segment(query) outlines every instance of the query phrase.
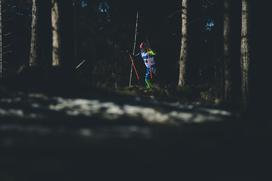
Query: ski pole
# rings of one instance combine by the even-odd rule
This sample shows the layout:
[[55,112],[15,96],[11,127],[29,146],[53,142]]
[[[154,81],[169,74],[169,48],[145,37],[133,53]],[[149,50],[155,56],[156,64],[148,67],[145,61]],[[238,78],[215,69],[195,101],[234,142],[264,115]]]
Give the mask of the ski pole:
[[136,75],[138,81],[140,79],[135,65],[132,57],[130,53],[129,55],[130,59],[134,70]]
[[[134,35],[134,39],[133,52],[133,56],[135,53],[137,39],[138,29],[138,24],[139,14],[137,10],[136,17],[135,30]],[[129,88],[131,86],[132,74],[132,69],[133,65],[131,63],[130,73],[129,84]],[[137,79],[139,80],[138,77]]]

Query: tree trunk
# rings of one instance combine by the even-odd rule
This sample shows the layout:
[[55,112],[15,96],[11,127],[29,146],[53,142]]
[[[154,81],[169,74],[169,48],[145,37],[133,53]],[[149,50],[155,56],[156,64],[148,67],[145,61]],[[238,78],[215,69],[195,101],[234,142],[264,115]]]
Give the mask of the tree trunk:
[[231,70],[231,59],[230,40],[230,0],[224,0],[224,8],[223,27],[223,42],[224,40],[223,49],[224,68],[224,97],[225,101],[230,101],[231,99],[232,89]]
[[250,62],[249,45],[248,35],[249,19],[248,4],[248,0],[242,0],[242,6],[241,25],[241,61],[240,59],[241,67],[241,85],[242,97],[242,101],[244,105],[247,105],[248,101],[249,89],[249,66]]
[[39,0],[33,0],[32,3],[32,16],[31,33],[31,40],[30,51],[30,55],[29,66],[35,66],[39,64],[38,55],[38,39],[37,41],[38,35],[38,22],[39,18],[38,16],[39,4]]
[[74,12],[73,17],[73,27],[74,33],[73,31],[74,37],[74,63],[76,64],[80,63],[79,60],[78,45],[79,47],[78,39],[78,35],[79,19],[79,11],[80,1],[76,0],[74,0],[73,3],[73,8]]
[[186,83],[186,68],[188,52],[187,47],[188,28],[187,25],[188,20],[187,13],[188,4],[188,0],[182,0],[182,4],[181,19],[181,46],[179,64],[179,77],[178,86],[181,87],[185,85]]
[[51,18],[52,28],[52,65],[55,66],[59,66],[62,64],[61,57],[61,43],[60,30],[60,26],[59,5],[59,1],[57,0],[52,0]]
[[1,26],[3,25],[2,22],[2,1],[0,0],[0,80],[3,76],[3,43],[2,41],[3,39],[2,34],[3,36],[2,31],[3,27]]

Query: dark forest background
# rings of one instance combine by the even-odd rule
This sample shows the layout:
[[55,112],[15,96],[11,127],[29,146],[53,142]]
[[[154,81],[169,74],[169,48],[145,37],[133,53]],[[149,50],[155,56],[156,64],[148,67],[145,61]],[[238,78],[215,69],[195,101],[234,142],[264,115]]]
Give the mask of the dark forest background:
[[[136,12],[139,11],[139,20],[136,52],[139,52],[138,46],[140,42],[147,40],[157,54],[156,59],[158,66],[158,74],[156,81],[159,87],[171,89],[176,86],[178,79],[178,65],[180,41],[180,2],[176,0],[168,1],[155,1],[150,0],[126,1],[117,0],[111,1],[100,1],[96,0],[90,1],[78,1],[75,7],[73,0],[63,1],[63,11],[62,28],[65,47],[63,56],[67,65],[77,66],[81,61],[86,60],[85,64],[79,70],[82,82],[89,85],[114,89],[127,86],[129,80],[130,64],[127,52],[132,54]],[[200,97],[202,91],[216,98],[222,97],[222,83],[221,79],[223,70],[221,65],[223,60],[222,43],[222,33],[223,1],[192,0],[189,4],[189,43],[188,82],[191,87],[198,87],[198,91],[192,97]],[[7,53],[4,54],[5,64],[5,77],[13,77],[23,65],[27,65],[29,60],[31,28],[31,1],[23,0],[4,0],[2,8],[6,10],[3,15],[4,23],[4,33],[9,35],[4,37],[3,42],[8,45]],[[270,34],[268,30],[269,23],[263,20],[270,15],[265,4],[252,1],[250,7],[251,14],[250,29],[250,39],[252,58],[250,74],[252,109],[257,105],[265,103],[270,94],[267,88],[269,84],[270,72],[268,68],[269,59],[268,38]],[[241,4],[237,1],[231,1],[231,44],[233,72],[232,80],[234,86],[233,97],[234,103],[240,96],[240,71],[239,67],[240,49],[240,40]],[[42,55],[43,65],[50,66],[51,39],[49,11],[50,7],[49,1],[42,1],[43,13],[41,13],[40,30],[42,34],[40,41],[43,46],[40,51]],[[132,79],[133,85],[144,86],[144,66],[138,58],[135,64],[141,76],[141,80]],[[106,14],[99,9],[100,3],[108,3],[108,8]],[[215,24],[211,28],[206,25],[211,21]],[[77,46],[78,55],[74,58],[74,50]]]
[[[2,24],[2,51],[3,69],[0,86],[0,180],[81,180],[92,179],[96,176],[102,180],[108,177],[112,179],[121,177],[127,180],[175,180],[176,177],[185,180],[204,180],[212,178],[216,180],[264,180],[270,175],[272,126],[271,121],[271,42],[271,7],[268,1],[249,0],[249,30],[248,35],[250,48],[249,85],[248,101],[243,102],[241,63],[241,37],[242,1],[234,0],[188,0],[188,57],[186,67],[186,85],[178,86],[179,78],[182,31],[181,22],[181,4],[184,0],[58,0],[60,11],[61,56],[62,65],[52,66],[52,55],[51,0],[1,0]],[[132,86],[128,86],[131,67],[129,54],[133,54],[136,16],[138,11],[139,15],[136,48],[135,54],[139,52],[139,43],[146,41],[156,53],[157,74],[154,81],[154,89],[146,90],[144,82],[145,66],[140,57],[132,56],[140,76],[139,81],[133,72]],[[224,38],[224,2],[230,3],[230,35],[228,39],[230,43],[230,80],[232,87],[229,97],[224,97],[225,75]],[[33,34],[32,21],[32,2],[39,2],[36,49],[38,66],[30,66],[31,38]]]

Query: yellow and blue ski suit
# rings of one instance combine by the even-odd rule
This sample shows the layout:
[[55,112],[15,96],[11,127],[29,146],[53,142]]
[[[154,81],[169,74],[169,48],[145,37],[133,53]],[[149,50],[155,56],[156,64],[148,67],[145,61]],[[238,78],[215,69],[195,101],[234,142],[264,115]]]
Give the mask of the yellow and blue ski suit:
[[150,49],[142,49],[141,52],[141,56],[143,60],[146,67],[145,81],[147,88],[152,88],[151,80],[156,73],[156,64],[154,58],[156,54]]

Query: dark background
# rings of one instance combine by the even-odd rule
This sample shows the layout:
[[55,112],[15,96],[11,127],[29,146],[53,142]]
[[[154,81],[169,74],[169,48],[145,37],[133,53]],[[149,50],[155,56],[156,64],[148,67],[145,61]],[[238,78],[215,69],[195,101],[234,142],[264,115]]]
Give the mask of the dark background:
[[[101,123],[97,124],[91,124],[84,122],[76,124],[72,122],[65,123],[65,129],[72,131],[85,126],[97,129],[105,134],[108,139],[104,140],[79,138],[67,132],[63,135],[54,135],[50,137],[37,137],[37,144],[33,146],[31,140],[36,139],[35,135],[31,134],[10,133],[20,144],[16,145],[10,149],[1,149],[0,161],[0,176],[6,180],[59,180],[80,180],[97,178],[104,179],[118,178],[126,180],[159,180],[173,180],[177,178],[188,180],[212,179],[219,180],[264,180],[269,174],[271,159],[271,115],[270,111],[271,89],[271,52],[270,43],[271,35],[269,18],[271,14],[269,2],[251,1],[251,8],[250,36],[252,63],[250,69],[250,104],[248,112],[239,120],[234,120],[230,123],[182,126],[178,129],[155,127],[148,125],[155,135],[152,139],[138,137],[117,139],[111,137],[112,130],[119,129],[114,126]],[[83,67],[81,80],[98,87],[103,86],[111,88],[127,86],[129,77],[130,65],[127,52],[132,52],[136,11],[139,10],[139,26],[136,52],[139,52],[138,46],[141,41],[148,39],[152,48],[157,54],[158,72],[157,83],[162,87],[167,86],[171,87],[177,85],[180,38],[180,6],[181,2],[172,0],[165,1],[149,0],[128,1],[122,0],[107,1],[110,7],[108,15],[102,14],[97,9],[99,1],[88,1],[88,6],[80,8],[77,35],[79,42],[79,62],[73,62],[72,55],[74,43],[73,36],[73,10],[72,1],[64,0],[66,4],[65,8],[64,35],[66,43],[65,58],[68,64],[76,64],[85,59],[87,63]],[[189,8],[189,37],[189,81],[191,85],[204,85],[220,87],[221,83],[218,79],[222,73],[221,67],[222,63],[222,1],[209,1],[214,5],[205,6],[207,1],[191,0]],[[9,76],[15,75],[20,66],[28,63],[30,39],[31,21],[31,3],[7,0],[11,4],[17,6],[9,9],[10,20],[4,32],[12,32],[13,37],[4,41],[12,43],[11,49],[13,53],[7,54]],[[232,24],[232,63],[238,68],[233,70],[233,80],[237,91],[240,81],[239,65],[240,47],[240,8],[239,1],[233,0],[231,16]],[[44,35],[42,39],[45,48],[41,50],[46,56],[50,49],[50,31],[49,27],[50,19],[45,15],[41,31]],[[135,59],[136,65],[141,77],[141,81],[133,80],[133,84],[143,85],[144,66],[140,59]],[[206,18],[214,19],[215,26],[210,32],[205,29]],[[56,118],[54,124],[48,124],[54,129],[63,123]],[[44,11],[48,10],[49,6],[42,0],[45,6]],[[235,93],[234,98],[238,99],[241,94]],[[49,64],[45,55],[44,64]],[[43,122],[37,124],[46,125],[49,123]],[[121,122],[118,126],[125,126]],[[30,140],[27,144],[24,140]]]

